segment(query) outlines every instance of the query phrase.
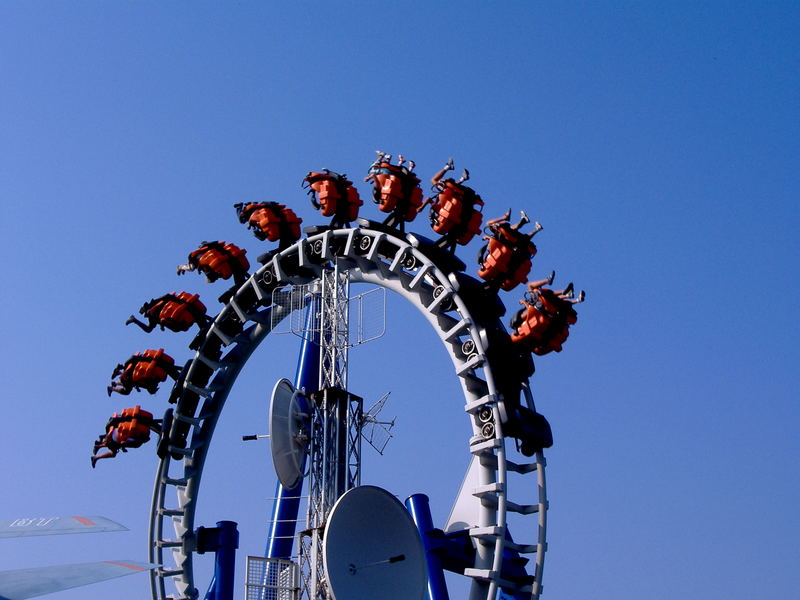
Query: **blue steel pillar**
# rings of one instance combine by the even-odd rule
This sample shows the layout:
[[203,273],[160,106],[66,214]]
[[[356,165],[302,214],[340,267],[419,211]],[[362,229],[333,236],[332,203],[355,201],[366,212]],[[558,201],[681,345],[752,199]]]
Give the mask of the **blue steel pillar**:
[[441,561],[438,555],[432,551],[433,546],[427,534],[434,529],[429,504],[429,498],[424,494],[414,494],[406,500],[405,505],[418,529],[421,537],[426,554],[428,570],[428,589],[427,600],[449,600],[447,588]]
[[200,554],[210,551],[215,552],[215,572],[210,586],[205,596],[206,600],[233,600],[236,550],[239,544],[239,535],[236,522],[228,521],[219,521],[216,528],[209,528],[199,527],[196,532],[197,550]]

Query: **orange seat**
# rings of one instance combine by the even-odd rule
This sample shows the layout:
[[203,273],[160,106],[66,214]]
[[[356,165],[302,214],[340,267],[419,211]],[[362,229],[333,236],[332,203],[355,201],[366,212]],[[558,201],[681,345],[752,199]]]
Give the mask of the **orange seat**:
[[444,188],[438,194],[431,208],[431,215],[432,225],[435,232],[443,235],[451,232],[456,232],[458,236],[456,240],[458,244],[465,245],[469,243],[475,235],[480,234],[482,221],[482,212],[477,208],[485,206],[482,199],[470,188],[448,179],[444,184]]
[[497,281],[502,289],[508,291],[520,284],[526,282],[532,265],[532,258],[537,253],[537,249],[527,236],[516,231],[506,225],[493,228],[494,235],[489,241],[485,252],[481,259],[478,276],[487,281]]
[[417,213],[423,202],[422,190],[419,186],[420,181],[414,173],[403,168],[383,161],[379,166],[371,170],[374,188],[374,195],[381,211],[385,213],[393,213],[399,206],[402,210],[402,218],[407,222],[413,221],[416,217]]
[[137,419],[123,422],[117,425],[111,435],[112,439],[124,446],[138,446],[150,440],[151,431],[149,427],[141,423]]
[[278,202],[264,202],[247,204],[241,209],[240,220],[247,223],[258,239],[274,242],[285,238],[293,242],[301,237],[300,225],[302,221],[293,210]]
[[320,210],[323,216],[327,217],[338,216],[348,223],[358,218],[359,208],[364,204],[352,182],[342,175],[328,171],[329,172],[311,172],[303,179],[309,186],[313,205]]
[[150,349],[136,354],[126,361],[123,372],[120,378],[120,382],[134,387],[153,387],[167,379],[169,370],[174,366],[174,360],[161,349],[155,350]]
[[572,304],[559,298],[551,289],[541,288],[534,295],[534,302],[521,310],[517,315],[519,323],[511,335],[511,340],[516,343],[521,344],[529,348],[534,354],[543,355],[553,351],[560,352],[569,334],[569,326],[577,322],[577,315]]
[[205,243],[189,255],[189,263],[206,275],[209,280],[213,281],[217,279],[228,279],[233,275],[235,270],[246,272],[250,266],[246,256],[246,251],[231,243],[217,242]]
[[140,419],[153,420],[153,414],[140,408],[142,407],[138,405],[137,406],[130,408],[123,409],[123,410],[119,416],[123,418],[136,419]]
[[204,304],[199,300],[199,295],[186,292],[173,292],[153,301],[151,305],[145,312],[145,316],[154,320],[163,327],[178,332],[187,330],[201,318],[205,315],[207,310]]

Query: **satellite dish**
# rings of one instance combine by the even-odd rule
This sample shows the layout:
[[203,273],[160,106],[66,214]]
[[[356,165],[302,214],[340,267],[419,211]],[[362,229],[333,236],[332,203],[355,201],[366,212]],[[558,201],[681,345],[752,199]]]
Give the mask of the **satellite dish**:
[[377,596],[383,600],[421,600],[426,595],[428,580],[425,555],[419,533],[411,517],[401,502],[384,489],[372,486],[361,486],[349,490],[338,499],[329,515],[324,534],[323,561],[330,592],[335,600],[374,600]]
[[294,387],[290,381],[284,378],[278,381],[273,390],[270,406],[269,422],[270,426],[270,442],[272,458],[275,471],[282,486],[286,489],[292,489],[300,482],[304,474],[304,469],[306,450],[308,443],[308,415],[302,411],[298,397],[299,393]]

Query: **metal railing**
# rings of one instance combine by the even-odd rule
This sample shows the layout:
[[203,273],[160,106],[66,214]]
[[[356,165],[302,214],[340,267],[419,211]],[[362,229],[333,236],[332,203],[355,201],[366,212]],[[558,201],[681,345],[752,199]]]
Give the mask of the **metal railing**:
[[299,596],[299,588],[297,564],[290,560],[248,556],[246,566],[245,600],[297,600]]

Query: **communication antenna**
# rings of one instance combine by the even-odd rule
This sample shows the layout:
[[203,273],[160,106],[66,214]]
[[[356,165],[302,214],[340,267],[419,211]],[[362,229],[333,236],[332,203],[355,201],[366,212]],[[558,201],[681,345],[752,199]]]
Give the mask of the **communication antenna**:
[[419,533],[408,511],[393,495],[381,488],[373,486],[362,486],[353,488],[340,497],[329,514],[325,530],[323,550],[324,567],[329,590],[334,600],[374,600],[377,591],[381,600],[422,600],[427,591],[427,571],[425,555]]
[[281,484],[287,489],[294,488],[304,475],[303,468],[309,442],[308,430],[310,423],[310,416],[300,405],[301,396],[289,380],[284,378],[278,381],[273,390],[269,414],[271,455],[276,474]]
[[395,424],[395,417],[390,421],[380,421],[378,417],[391,393],[387,392],[364,413],[362,423],[362,437],[381,455],[392,436],[391,431]]

